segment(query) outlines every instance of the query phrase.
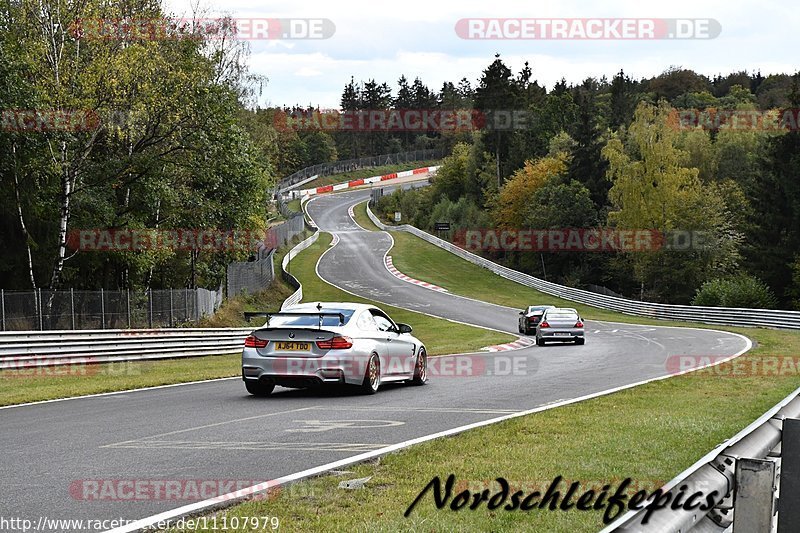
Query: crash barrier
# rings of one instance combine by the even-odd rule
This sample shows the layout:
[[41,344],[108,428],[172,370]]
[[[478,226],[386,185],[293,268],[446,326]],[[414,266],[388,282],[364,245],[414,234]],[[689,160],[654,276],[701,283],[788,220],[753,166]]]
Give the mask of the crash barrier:
[[540,291],[546,294],[596,307],[615,311],[630,315],[641,316],[657,319],[700,322],[709,324],[794,329],[800,329],[800,311],[696,306],[654,303],[646,302],[599,294],[546,281],[514,270],[477,255],[410,225],[387,226],[374,214],[368,206],[367,211],[371,220],[381,229],[408,232],[434,245],[505,278]]
[[416,175],[423,177],[436,173],[438,166],[432,166],[430,167],[425,167],[382,175],[374,176],[368,178],[352,180],[336,184],[322,186],[314,188],[295,191],[291,194],[296,194],[304,197],[332,192],[336,192],[348,189],[395,179],[408,177]]
[[354,171],[358,169],[428,160],[440,159],[446,157],[450,152],[445,149],[425,149],[364,157],[319,164],[304,168],[280,180],[278,186],[278,193],[284,193],[320,177]]
[[302,286],[300,282],[289,272],[289,262],[302,251],[306,249],[316,242],[319,236],[319,232],[315,231],[312,235],[291,249],[284,257],[282,263],[282,276],[289,284],[296,288],[296,291],[284,301],[281,307],[282,310],[291,305],[295,305],[301,301],[303,297]]
[[180,328],[176,329],[133,329],[24,332],[0,332],[0,370],[27,370],[56,365],[90,365],[100,363],[182,357],[191,357],[241,352],[245,337],[253,328]]
[[[646,508],[629,512],[610,524],[600,533],[623,532],[650,533],[695,531],[707,533],[721,533],[733,526],[733,532],[772,533],[777,525],[777,533],[795,533],[800,523],[800,412],[800,389],[797,389],[741,432],[719,446],[662,488],[663,493],[655,492],[663,506],[649,513]],[[683,500],[695,493],[702,495],[695,502],[702,500],[702,504],[692,509],[693,505],[679,505],[674,510],[673,502]],[[650,499],[641,504],[645,506],[656,500]],[[679,500],[679,492],[685,496]]]

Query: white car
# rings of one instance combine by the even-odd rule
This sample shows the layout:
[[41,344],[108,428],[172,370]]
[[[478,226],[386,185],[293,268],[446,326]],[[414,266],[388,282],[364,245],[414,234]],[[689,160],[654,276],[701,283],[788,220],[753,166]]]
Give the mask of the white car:
[[268,396],[276,385],[295,388],[304,388],[330,383],[356,385],[369,394],[375,394],[382,383],[404,381],[417,385],[423,385],[427,379],[427,354],[424,344],[411,334],[411,326],[394,322],[386,313],[371,305],[352,303],[310,303],[291,306],[277,313],[244,313],[248,319],[254,316],[268,316],[267,324],[253,331],[246,339],[242,355],[242,375],[247,391],[256,396]]

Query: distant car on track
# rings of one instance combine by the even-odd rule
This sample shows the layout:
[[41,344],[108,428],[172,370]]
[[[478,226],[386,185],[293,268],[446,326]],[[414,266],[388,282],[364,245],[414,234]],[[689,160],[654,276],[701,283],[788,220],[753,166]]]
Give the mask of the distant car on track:
[[579,345],[583,345],[585,342],[584,322],[575,309],[569,308],[553,308],[545,311],[542,316],[536,327],[536,342],[538,346],[543,346],[549,341],[573,341]]
[[376,306],[352,303],[296,304],[276,313],[245,313],[245,317],[266,316],[268,320],[264,326],[255,330],[246,338],[242,356],[242,377],[249,393],[258,396],[269,396],[276,385],[295,388],[304,388],[327,384],[348,384],[357,386],[365,393],[374,394],[384,382],[406,381],[416,385],[423,385],[427,379],[427,353],[424,344],[411,334],[412,328],[406,324],[398,324]]
[[535,330],[535,328],[544,312],[548,309],[556,308],[555,306],[549,305],[540,305],[536,306],[530,306],[519,312],[520,317],[518,320],[518,332],[528,335]]

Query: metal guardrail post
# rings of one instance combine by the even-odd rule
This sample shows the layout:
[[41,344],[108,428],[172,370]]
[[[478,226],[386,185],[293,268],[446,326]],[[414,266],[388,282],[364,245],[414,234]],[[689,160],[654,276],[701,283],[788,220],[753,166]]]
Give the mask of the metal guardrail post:
[[153,327],[153,310],[152,293],[152,289],[148,289],[148,326],[151,330]]
[[100,292],[101,314],[101,329],[105,329],[105,314],[104,295],[104,291],[101,287]]
[[74,289],[70,287],[70,297],[71,319],[71,329],[75,330],[76,328],[75,312],[74,295]]
[[4,289],[0,289],[0,311],[2,326],[2,331],[6,331],[5,318],[5,306],[4,293]]
[[126,289],[126,296],[127,318],[127,322],[128,328],[131,328],[131,317],[130,296],[130,289]]
[[733,527],[735,532],[756,533],[772,533],[774,509],[773,503],[774,499],[775,475],[776,466],[774,461],[765,459],[738,458],[736,462],[734,508]]
[[800,521],[800,419],[786,418],[783,421],[781,452],[780,495],[778,502],[778,533],[791,533],[796,532]]
[[174,327],[174,321],[173,298],[173,290],[171,287],[169,290],[169,323],[170,327]]
[[34,292],[35,299],[37,303],[38,311],[39,329],[43,331],[43,311],[41,293],[41,287]]

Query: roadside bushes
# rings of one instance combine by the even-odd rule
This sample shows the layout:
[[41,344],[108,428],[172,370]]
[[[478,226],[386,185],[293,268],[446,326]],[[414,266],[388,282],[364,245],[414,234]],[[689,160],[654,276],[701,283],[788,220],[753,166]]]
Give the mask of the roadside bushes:
[[431,188],[423,188],[415,190],[398,190],[379,199],[375,211],[384,221],[393,221],[393,214],[397,211],[402,212],[402,222],[411,224],[423,230],[432,231],[435,222],[450,222],[453,232],[466,228],[473,229],[490,227],[489,214],[468,197],[461,197],[456,202],[445,197],[441,198],[434,204]]
[[700,306],[719,307],[757,308],[772,309],[777,308],[777,299],[769,287],[759,279],[748,275],[743,274],[734,277],[726,278],[716,278],[706,282],[698,289],[692,301],[692,305]]

